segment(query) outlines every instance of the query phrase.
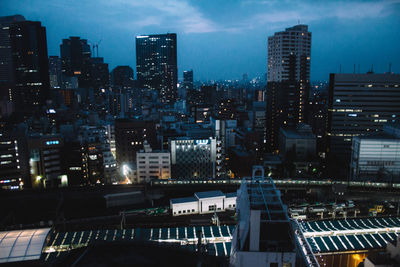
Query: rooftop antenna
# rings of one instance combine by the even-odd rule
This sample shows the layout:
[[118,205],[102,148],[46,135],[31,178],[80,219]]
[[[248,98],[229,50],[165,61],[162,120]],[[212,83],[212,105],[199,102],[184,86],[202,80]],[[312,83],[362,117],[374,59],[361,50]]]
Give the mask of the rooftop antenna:
[[300,20],[298,18],[298,24],[300,24]]
[[392,63],[389,63],[389,73],[391,73],[391,71]]
[[342,73],[342,65],[340,63],[339,69],[339,73]]

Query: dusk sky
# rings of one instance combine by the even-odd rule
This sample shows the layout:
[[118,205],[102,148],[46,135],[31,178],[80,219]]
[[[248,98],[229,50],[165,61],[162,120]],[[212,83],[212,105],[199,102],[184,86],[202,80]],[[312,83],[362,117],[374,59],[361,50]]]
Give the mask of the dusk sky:
[[41,21],[46,28],[49,55],[59,55],[59,45],[62,39],[71,36],[79,36],[95,43],[101,40],[99,47],[99,53],[110,66],[110,72],[116,65],[129,65],[135,68],[135,36],[141,34],[177,33],[178,43],[178,71],[181,78],[183,70],[194,69],[194,80],[227,79],[240,79],[243,73],[248,73],[250,78],[264,75],[266,71],[267,37],[276,32],[300,23],[308,25],[312,35],[311,80],[329,80],[329,72],[338,72],[341,63],[343,72],[353,72],[353,64],[360,64],[361,73],[368,71],[373,63],[375,72],[387,72],[391,61],[393,72],[400,73],[400,0],[376,1],[300,1],[278,0],[257,1],[249,0],[215,0],[211,1],[171,0],[152,0],[148,1],[126,0],[82,0],[78,1],[66,0],[0,0],[0,16],[20,14],[28,20]]

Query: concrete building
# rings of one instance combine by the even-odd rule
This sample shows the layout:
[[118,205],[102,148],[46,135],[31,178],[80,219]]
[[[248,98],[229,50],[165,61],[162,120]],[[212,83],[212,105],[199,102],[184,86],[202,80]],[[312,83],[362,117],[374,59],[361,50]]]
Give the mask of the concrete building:
[[13,132],[1,132],[0,135],[0,189],[9,189],[13,190],[18,189],[22,189],[26,187],[30,187],[29,171],[27,163],[26,142],[25,136],[20,135]]
[[298,123],[305,122],[306,116],[306,107],[308,99],[310,84],[311,41],[311,32],[308,31],[308,25],[297,25],[280,32],[278,32],[268,38],[267,87],[267,108],[266,117],[267,149],[271,151],[276,150],[278,146],[278,137],[279,129],[284,126],[294,126]]
[[354,180],[360,180],[381,181],[396,182],[400,182],[400,125],[398,124],[388,124],[383,127],[383,132],[362,136],[353,137],[352,144],[351,165],[350,177]]
[[230,210],[234,210],[236,206],[236,192],[224,194],[220,190],[216,191],[196,192],[193,197],[177,198],[170,200],[170,206],[173,216],[187,215],[194,214],[205,214],[209,213],[220,212]]
[[186,138],[176,140],[170,140],[171,163],[172,171],[172,176],[175,179],[213,179],[216,175],[216,138],[202,139],[201,140]]
[[93,126],[85,125],[80,127],[78,137],[81,145],[82,153],[82,162],[83,178],[85,182],[90,184],[99,183],[103,183],[110,184],[117,181],[117,166],[116,161],[111,151],[110,143],[108,137],[109,128],[104,126]]
[[[280,193],[276,188],[274,182],[269,178],[264,178],[264,168],[261,166],[254,166],[251,180],[243,180],[237,196],[237,206],[238,222],[233,234],[230,261],[230,266],[236,267],[243,266],[264,266],[268,267],[275,266],[304,266],[304,254],[312,249],[307,250],[298,247],[298,239],[296,238],[295,229],[288,217],[286,208],[281,201]],[[311,252],[309,266],[319,266]]]
[[56,187],[63,184],[68,181],[61,181],[66,179],[66,177],[61,177],[62,173],[61,162],[61,149],[63,145],[63,139],[57,135],[37,135],[28,137],[28,147],[31,183],[33,188]]
[[295,161],[302,160],[310,160],[316,157],[316,138],[312,131],[310,126],[305,124],[299,124],[296,128],[292,129],[288,128],[281,128],[279,138],[279,155],[284,158],[288,156],[292,157]]
[[335,73],[330,75],[330,80],[328,102],[328,127],[327,131],[329,152],[344,160],[344,162],[349,162],[350,158],[352,139],[353,137],[363,135],[382,130],[384,124],[397,121],[400,114],[400,74],[376,74],[372,73],[360,74],[339,74]]
[[117,162],[120,167],[124,165],[133,165],[136,161],[136,153],[142,149],[143,149],[143,143],[146,139],[153,148],[157,147],[157,140],[155,127],[155,123],[150,121],[142,121],[123,119],[119,119],[115,121],[115,136],[116,158]]
[[137,152],[136,161],[137,173],[137,177],[131,182],[136,183],[140,183],[149,182],[153,179],[167,179],[171,178],[171,165],[170,154],[169,152],[153,151],[150,146],[146,141],[144,145],[144,150]]
[[169,103],[174,103],[177,99],[177,37],[175,33],[167,33],[169,34],[149,35],[144,35],[136,36],[136,58],[137,80],[141,87],[157,91],[159,95],[160,102]]

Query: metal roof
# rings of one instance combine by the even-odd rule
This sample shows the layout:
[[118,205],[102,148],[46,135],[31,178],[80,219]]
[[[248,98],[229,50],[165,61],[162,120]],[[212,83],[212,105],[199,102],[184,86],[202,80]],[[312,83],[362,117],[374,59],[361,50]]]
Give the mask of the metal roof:
[[237,192],[232,192],[230,193],[226,193],[225,196],[226,194],[226,198],[230,198],[237,197]]
[[196,191],[195,196],[199,199],[206,198],[221,197],[225,196],[220,190],[216,190],[216,191],[197,192]]
[[45,242],[47,236],[51,228],[43,228],[41,229],[34,229],[22,230],[6,231],[0,232],[0,263],[13,262],[31,260],[36,260],[40,259]]
[[186,203],[193,202],[197,202],[198,200],[194,197],[186,197],[184,198],[175,198],[170,200],[172,204]]

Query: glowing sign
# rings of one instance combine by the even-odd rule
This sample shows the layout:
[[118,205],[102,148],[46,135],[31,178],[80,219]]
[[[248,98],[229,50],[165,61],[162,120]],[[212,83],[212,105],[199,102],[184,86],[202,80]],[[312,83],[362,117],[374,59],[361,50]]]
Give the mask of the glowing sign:
[[51,141],[46,141],[46,145],[58,145],[59,143],[59,141],[57,140],[53,140]]
[[209,140],[207,139],[203,140],[195,140],[195,144],[198,145],[204,145],[209,144]]

